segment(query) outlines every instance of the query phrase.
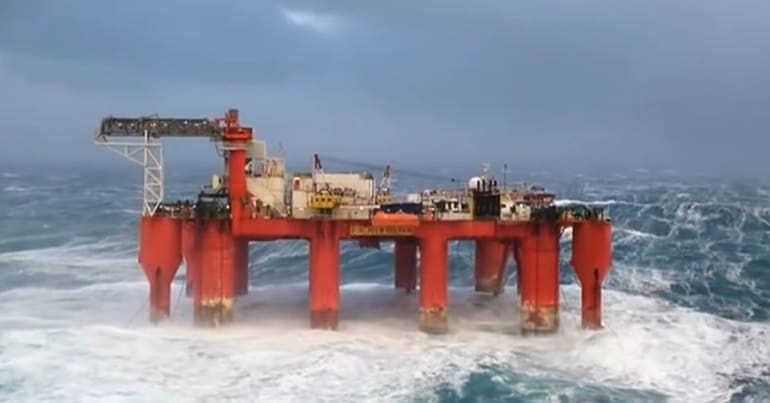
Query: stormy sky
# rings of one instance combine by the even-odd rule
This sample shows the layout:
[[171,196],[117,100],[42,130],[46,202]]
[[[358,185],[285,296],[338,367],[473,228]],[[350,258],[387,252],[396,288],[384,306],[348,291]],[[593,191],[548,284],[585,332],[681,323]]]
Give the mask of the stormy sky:
[[[0,159],[108,161],[120,158],[92,145],[94,132],[102,116],[157,114],[170,116],[217,117],[230,107],[240,108],[242,117],[273,150],[282,142],[290,159],[304,161],[313,151],[354,160],[399,162],[409,166],[496,163],[585,167],[674,169],[709,172],[770,170],[770,3],[766,0],[523,1],[459,0],[431,1],[207,1],[1,0],[0,15]],[[168,151],[174,159],[215,158],[210,143],[174,142]]]

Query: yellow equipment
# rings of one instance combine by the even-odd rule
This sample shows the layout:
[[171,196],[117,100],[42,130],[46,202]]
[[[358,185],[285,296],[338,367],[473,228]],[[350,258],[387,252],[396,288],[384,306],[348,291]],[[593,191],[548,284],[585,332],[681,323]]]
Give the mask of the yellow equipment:
[[335,208],[339,206],[341,202],[341,197],[332,194],[325,190],[323,190],[318,192],[311,195],[309,203],[311,208],[325,210],[330,210]]

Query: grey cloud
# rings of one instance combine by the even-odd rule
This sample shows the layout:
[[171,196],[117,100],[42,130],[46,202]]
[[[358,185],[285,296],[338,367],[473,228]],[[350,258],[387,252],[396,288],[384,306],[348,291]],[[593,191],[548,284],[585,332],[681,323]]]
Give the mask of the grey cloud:
[[[318,149],[377,158],[389,146],[400,151],[404,159],[438,158],[495,160],[591,165],[603,160],[606,164],[719,170],[713,161],[726,161],[745,170],[767,168],[763,150],[770,146],[767,134],[770,86],[766,71],[770,71],[770,3],[763,1],[713,1],[543,2],[457,1],[383,2],[296,0],[276,3],[248,2],[104,2],[14,2],[0,17],[0,74],[69,92],[87,106],[89,97],[100,100],[93,111],[161,109],[165,111],[216,114],[234,103],[270,137],[283,139],[288,148],[303,153]],[[289,23],[280,9],[332,16],[341,25],[329,35]],[[80,119],[94,121],[99,117],[80,111]]]
[[[257,2],[253,6],[229,8],[225,5],[200,0],[156,2],[152,1],[108,2],[96,0],[83,0],[68,2],[34,2],[20,7],[0,24],[0,46],[9,54],[46,59],[64,64],[81,64],[90,70],[108,69],[112,74],[127,79],[150,76],[155,78],[210,82],[219,84],[282,85],[289,76],[307,71],[307,61],[317,58],[320,51],[313,36],[306,35],[287,24],[275,6]],[[19,70],[38,77],[45,77],[40,71]]]

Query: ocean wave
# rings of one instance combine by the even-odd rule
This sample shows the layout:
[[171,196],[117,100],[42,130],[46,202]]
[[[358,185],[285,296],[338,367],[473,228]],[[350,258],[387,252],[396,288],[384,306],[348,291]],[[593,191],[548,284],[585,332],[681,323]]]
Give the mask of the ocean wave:
[[[62,298],[30,289],[26,299],[3,300],[1,307],[18,315],[2,322],[21,320],[25,311],[35,318],[42,307],[54,308],[48,328],[35,327],[33,323],[0,333],[3,363],[13,379],[25,379],[10,396],[14,401],[70,400],[88,386],[91,399],[101,399],[120,394],[127,399],[191,401],[202,398],[256,399],[262,401],[367,401],[429,399],[441,390],[462,394],[471,374],[484,374],[495,368],[503,373],[497,375],[532,379],[533,393],[539,379],[548,384],[547,394],[555,398],[564,393],[558,382],[573,385],[577,395],[600,395],[619,390],[678,401],[721,401],[740,390],[735,379],[752,374],[758,376],[768,353],[768,324],[734,322],[646,297],[610,291],[606,292],[605,331],[580,331],[578,287],[563,286],[562,326],[558,334],[550,337],[522,337],[517,333],[519,316],[516,296],[507,294],[495,299],[474,294],[469,287],[452,288],[450,298],[450,334],[436,338],[417,331],[418,298],[375,283],[348,284],[342,288],[341,326],[337,332],[308,330],[306,284],[252,288],[250,295],[237,303],[235,325],[212,330],[193,328],[189,300],[175,312],[173,321],[157,327],[146,324],[146,318],[127,326],[115,319],[132,313],[125,302],[144,297],[145,287],[127,283],[123,287],[81,290],[81,300],[96,301],[111,292],[113,297],[91,307],[62,305]],[[526,395],[527,383],[498,384],[502,394]],[[60,321],[69,317],[67,326]]]
[[[307,330],[307,242],[252,243],[250,296],[238,300],[234,326],[211,331],[193,328],[191,301],[183,295],[185,267],[181,266],[172,291],[172,321],[156,327],[147,323],[147,285],[136,261],[136,233],[141,187],[89,180],[88,176],[19,182],[16,178],[4,178],[3,186],[29,186],[26,193],[11,192],[0,195],[0,203],[20,207],[6,211],[0,233],[0,366],[0,396],[16,401],[83,400],[180,401],[253,399],[269,401],[459,401],[480,396],[506,396],[559,401],[726,401],[732,397],[759,400],[770,386],[765,360],[769,356],[770,286],[770,210],[765,204],[770,187],[761,183],[689,183],[678,177],[660,179],[644,174],[597,179],[551,178],[562,202],[595,204],[607,208],[613,220],[614,264],[605,285],[604,330],[590,333],[579,329],[579,289],[568,265],[571,229],[563,232],[562,330],[554,337],[530,338],[518,334],[519,303],[515,294],[515,272],[509,269],[506,293],[494,300],[472,293],[473,243],[453,242],[450,249],[450,335],[432,338],[416,330],[418,294],[405,295],[392,289],[392,243],[383,243],[383,249],[359,249],[355,243],[343,244],[341,329],[336,333]],[[85,192],[61,192],[81,183],[93,187]],[[175,182],[173,192],[185,190]]]

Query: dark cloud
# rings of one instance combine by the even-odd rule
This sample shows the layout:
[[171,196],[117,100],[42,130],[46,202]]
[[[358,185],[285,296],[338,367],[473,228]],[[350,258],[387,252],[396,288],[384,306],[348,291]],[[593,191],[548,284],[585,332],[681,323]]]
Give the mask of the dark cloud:
[[[289,77],[308,71],[308,60],[317,59],[322,51],[314,42],[316,38],[306,35],[288,24],[274,5],[257,2],[247,7],[243,5],[228,9],[225,5],[199,0],[108,2],[97,0],[84,0],[69,2],[33,2],[21,8],[0,24],[0,45],[8,53],[59,62],[81,64],[90,70],[108,69],[111,74],[128,79],[137,77],[210,82],[218,84],[235,84],[282,85]],[[39,71],[33,71],[34,76],[46,76]]]
[[[34,115],[40,119],[39,130],[52,127],[56,116],[66,116],[74,134],[94,126],[102,113],[176,113],[216,115],[231,105],[240,106],[244,116],[271,139],[282,139],[289,150],[303,155],[313,150],[379,159],[388,151],[407,161],[432,160],[519,161],[528,163],[633,166],[720,170],[722,166],[746,170],[768,168],[763,152],[770,144],[766,132],[770,123],[770,80],[766,77],[770,67],[770,4],[765,1],[718,1],[540,2],[461,1],[381,2],[299,0],[278,2],[135,1],[131,2],[78,1],[62,2],[12,1],[0,7],[0,84],[15,90],[13,97],[0,94],[1,117]],[[18,117],[17,130],[28,130]]]

